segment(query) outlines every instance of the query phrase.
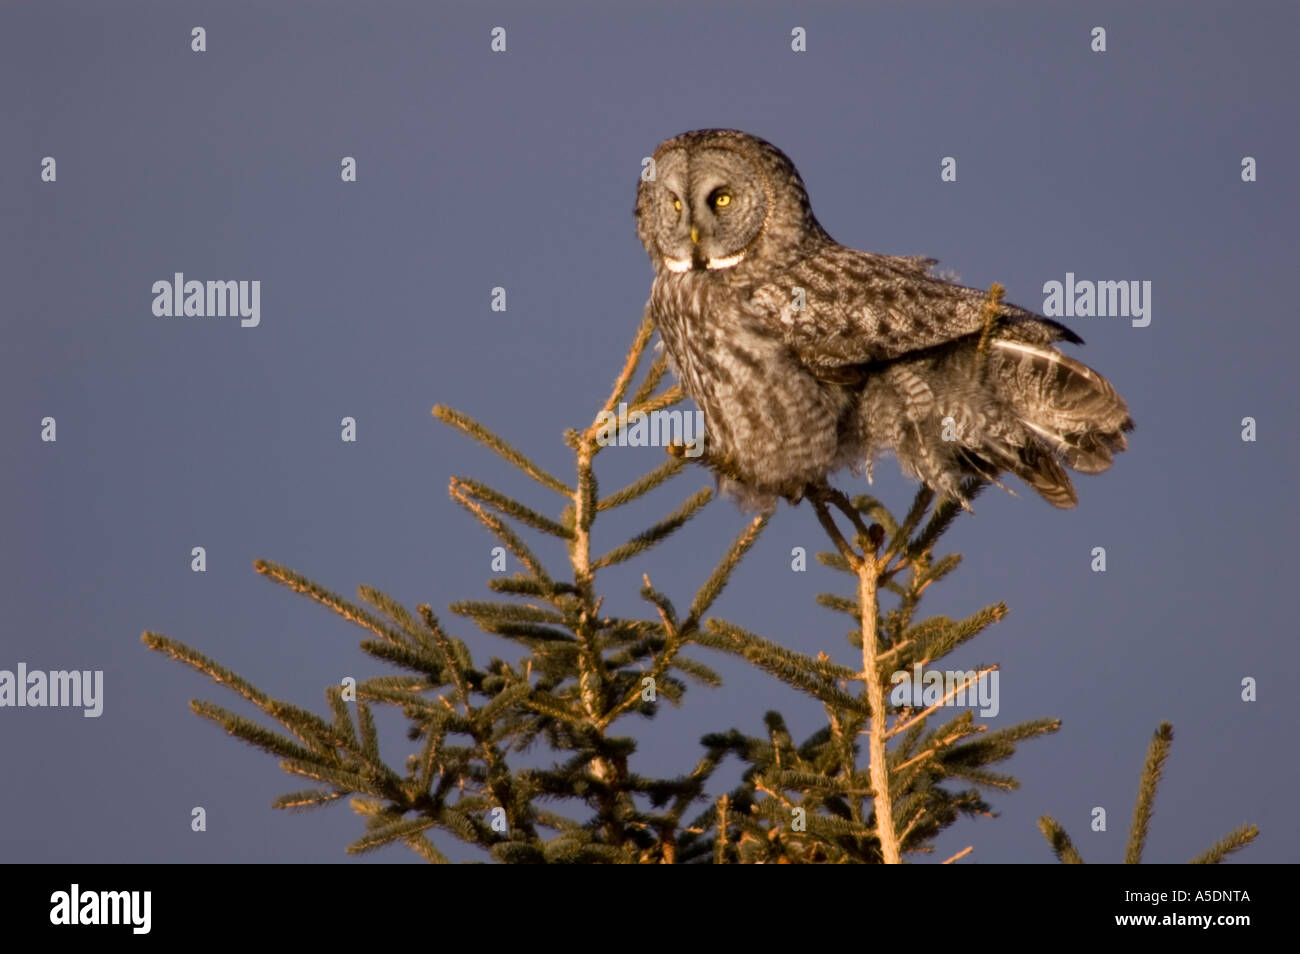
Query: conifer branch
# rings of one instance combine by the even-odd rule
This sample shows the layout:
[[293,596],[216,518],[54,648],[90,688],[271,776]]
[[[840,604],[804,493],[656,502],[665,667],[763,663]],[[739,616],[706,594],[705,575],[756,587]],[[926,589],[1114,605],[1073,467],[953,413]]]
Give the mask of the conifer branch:
[[499,592],[513,595],[543,598],[557,603],[559,598],[567,596],[578,596],[579,592],[574,585],[560,581],[550,581],[546,583],[533,577],[517,574],[511,577],[494,577],[488,581],[489,588]]
[[983,379],[987,365],[987,360],[993,336],[1002,308],[1002,303],[1005,291],[1001,284],[994,282],[989,289],[983,307],[983,326],[977,346],[974,370],[975,380],[979,381]]
[[453,477],[450,482],[461,493],[468,497],[472,497],[493,507],[500,512],[547,534],[567,540],[572,539],[572,530],[486,485],[472,479],[463,477]]
[[754,518],[732,545],[711,573],[704,585],[697,591],[682,627],[687,632],[694,632],[700,620],[720,595],[739,563],[752,547],[769,522],[771,514],[764,514]]
[[722,685],[722,678],[713,670],[709,667],[692,658],[674,655],[670,660],[671,664],[684,673],[702,684],[716,687]]
[[[536,481],[566,498],[559,520],[470,477],[451,478],[448,494],[506,546],[525,572],[489,581],[493,591],[542,602],[544,606],[462,599],[450,607],[486,631],[522,642],[531,652],[516,668],[498,660],[477,669],[465,644],[449,636],[425,603],[414,614],[374,586],[358,587],[368,610],[284,567],[258,560],[258,572],[312,599],[377,637],[361,641],[363,651],[406,672],[362,681],[354,705],[336,685],[326,690],[330,721],[271,697],[192,649],[148,632],[143,641],[229,686],[286,727],[298,742],[209,703],[194,702],[195,711],[279,758],[282,770],[324,783],[329,789],[290,793],[276,800],[276,807],[303,808],[329,804],[353,792],[352,808],[367,820],[367,833],[349,848],[354,853],[402,843],[431,862],[447,860],[426,834],[433,828],[491,851],[500,861],[677,861],[681,814],[699,797],[717,759],[703,758],[692,775],[663,780],[643,778],[628,769],[629,741],[604,734],[618,717],[637,711],[651,716],[655,707],[637,693],[647,664],[662,698],[678,703],[686,685],[672,672],[717,685],[717,672],[678,654],[763,524],[748,527],[697,594],[684,630],[666,597],[647,590],[660,615],[659,621],[601,616],[596,571],[632,558],[677,530],[713,497],[707,489],[688,498],[681,508],[619,548],[593,560],[590,533],[597,512],[634,502],[683,471],[685,460],[673,458],[601,501],[592,460],[601,448],[600,414],[586,430],[565,433],[575,453],[576,483],[569,487],[469,416],[440,405],[433,414],[485,445]],[[610,411],[632,391],[632,408],[647,413],[682,400],[679,387],[657,391],[668,365],[658,356],[633,392],[633,377],[653,331],[644,321],[605,406]],[[405,777],[384,765],[373,705],[398,705],[411,722],[410,738],[420,740],[418,750],[405,758]],[[571,757],[561,771],[510,770],[504,748],[524,749],[540,736]],[[573,582],[555,581],[518,528],[565,540]],[[571,821],[533,806],[540,796],[583,801],[596,811],[590,822]],[[504,809],[509,829],[501,833],[485,819],[492,808]],[[646,795],[652,806],[674,805],[667,813],[641,810],[631,796]],[[559,838],[543,843],[534,829],[539,824],[559,832]]]
[[206,675],[216,683],[225,685],[259,707],[265,709],[274,701],[271,697],[229,670],[200,653],[181,643],[160,634],[146,631],[142,636],[142,641],[147,647],[164,653]]
[[823,551],[816,552],[816,558],[820,564],[829,568],[852,575],[855,575],[848,562],[842,554]]
[[302,593],[336,612],[345,619],[369,630],[396,645],[406,645],[407,641],[395,630],[362,608],[288,568],[265,560],[255,560],[254,567],[258,573],[296,592]]
[[469,416],[449,407],[438,405],[433,408],[433,415],[488,447],[534,480],[564,497],[572,496],[572,489],[537,465],[512,446]]
[[975,680],[963,680],[961,684],[956,685],[942,696],[939,701],[931,705],[905,721],[899,721],[885,734],[885,738],[890,738],[910,728],[933,714],[955,698],[958,693],[964,693],[969,689],[973,690],[980,680],[989,673],[999,669],[998,665],[994,665],[978,670]]
[[684,394],[679,385],[673,385],[658,395],[629,409],[629,415],[633,409],[646,415],[670,407],[683,399]]
[[[444,680],[444,671],[441,663],[434,653],[425,648],[415,649],[375,640],[363,640],[360,645],[363,651],[376,658],[415,671],[425,673],[436,685],[441,685]],[[410,685],[412,681],[408,678],[405,684]]]
[[[861,651],[861,669],[842,665],[825,652],[807,655],[707,614],[768,523],[769,514],[747,522],[681,615],[644,573],[640,595],[654,608],[633,619],[602,612],[606,597],[596,586],[600,571],[642,556],[684,526],[714,495],[705,489],[625,543],[594,558],[591,533],[597,515],[638,501],[685,470],[685,447],[669,448],[670,459],[602,499],[593,460],[607,443],[608,415],[618,408],[650,413],[683,400],[680,386],[661,389],[668,363],[658,355],[635,383],[654,330],[645,317],[606,400],[590,425],[563,433],[574,456],[574,484],[565,484],[469,416],[439,404],[434,413],[564,499],[559,514],[533,507],[468,476],[450,478],[449,491],[522,564],[521,572],[488,580],[500,600],[460,599],[449,607],[484,631],[526,648],[519,661],[476,664],[467,644],[447,633],[426,603],[413,613],[374,586],[357,588],[366,609],[280,565],[257,560],[256,570],[368,630],[361,649],[402,672],[360,681],[355,702],[336,685],[326,689],[326,718],[273,698],[206,657],[159,634],[144,633],[143,642],[223,683],[286,728],[287,736],[212,704],[194,700],[193,711],[279,758],[282,771],[313,779],[324,787],[281,795],[274,807],[298,810],[330,804],[348,794],[367,831],[347,849],[354,854],[402,844],[432,863],[447,863],[431,832],[462,840],[502,862],[730,863],[899,863],[905,853],[933,852],[932,839],[962,816],[991,815],[980,789],[1011,790],[1016,779],[995,769],[1023,741],[1057,730],[1060,722],[1046,718],[990,732],[969,710],[932,729],[929,720],[975,685],[956,686],[937,700],[890,706],[890,671],[938,660],[1007,614],[999,602],[961,619],[916,617],[923,592],[957,568],[961,557],[931,553],[963,505],[921,488],[900,521],[874,497],[850,498],[825,484],[805,494],[835,550],[816,559],[854,577],[853,596],[822,594],[818,603],[856,618],[850,642]],[[654,717],[661,701],[680,705],[689,680],[717,686],[719,674],[682,652],[693,644],[739,656],[822,704],[827,723],[797,744],[779,713],[768,713],[757,737],[733,730],[703,736],[704,754],[692,772],[661,778],[641,776],[632,768],[633,741],[611,731],[626,716]],[[375,706],[398,706],[416,745],[397,769],[383,762]],[[1128,852],[1140,857],[1168,739],[1159,754],[1154,742],[1140,790]],[[569,566],[553,574],[532,549],[534,533],[564,540]],[[728,754],[747,765],[736,788],[717,797],[706,786]],[[1243,825],[1195,859],[1212,864],[1253,840],[1258,830]],[[548,769],[512,767],[507,756],[542,743],[556,756]],[[1061,860],[1081,860],[1062,828],[1046,816],[1039,824]],[[996,331],[1000,297],[991,293],[976,353],[985,361]],[[960,489],[968,501],[986,485],[972,477]],[[725,474],[729,463],[706,453],[698,460]],[[703,810],[687,825],[681,819],[702,802]],[[969,846],[945,861],[953,864],[974,850]],[[998,667],[979,668],[976,683]]]
[[647,402],[663,378],[667,370],[666,355],[660,354],[653,361],[637,390],[629,402],[630,408],[644,409],[643,405]]
[[[603,414],[612,412],[623,399],[638,365],[654,332],[654,324],[648,304],[635,334],[634,340],[625,359],[624,365],[616,379],[610,395],[602,408],[602,413],[597,415],[598,420]],[[650,383],[649,390],[653,391],[654,383]],[[633,404],[640,403],[634,400]],[[663,373],[661,369],[659,376]]]
[[714,842],[714,853],[713,860],[715,864],[721,864],[726,862],[728,833],[728,821],[729,799],[725,793],[717,801],[717,835]]
[[815,597],[817,603],[829,609],[857,618],[859,611],[857,602],[849,599],[838,594],[822,593]]
[[1228,855],[1250,844],[1259,835],[1259,829],[1253,824],[1244,824],[1220,840],[1204,852],[1192,859],[1191,864],[1218,864]]
[[[765,667],[770,662],[781,665],[799,674],[812,683],[825,684],[825,688],[833,688],[834,681],[860,678],[857,673],[826,658],[814,658],[765,639],[724,620],[711,618],[696,640],[702,645],[740,655]],[[852,707],[857,705],[857,699],[839,692],[836,697],[845,701]]]
[[1125,864],[1139,864],[1147,840],[1150,820],[1156,793],[1173,737],[1173,726],[1166,722],[1159,725],[1150,743],[1139,785],[1139,791],[1125,854]]
[[603,511],[613,509],[636,500],[678,474],[685,467],[685,458],[669,457],[666,461],[634,482],[602,499],[597,504],[597,511]]
[[387,616],[411,639],[407,643],[413,651],[424,654],[431,652],[433,645],[427,632],[402,604],[387,594],[374,587],[362,584],[357,587],[359,597]]
[[1059,823],[1049,816],[1042,816],[1039,820],[1039,827],[1059,861],[1068,864],[1084,864],[1083,860],[1064,829]]
[[489,629],[490,625],[497,622],[526,622],[564,626],[571,622],[571,618],[561,613],[536,607],[510,603],[482,601],[459,601],[449,605],[451,612],[474,619],[483,629]]
[[519,536],[494,514],[488,513],[481,504],[468,493],[461,483],[453,479],[450,484],[449,491],[450,497],[475,515],[515,556],[543,585],[551,583],[543,567],[541,561],[536,557]]
[[[959,778],[996,789],[1014,788],[1016,780],[985,767],[1009,757],[1017,742],[1057,728],[1054,719],[1025,724],[978,742],[959,744],[966,736],[986,733],[968,711],[922,739],[925,722],[943,706],[963,697],[996,667],[981,669],[973,680],[945,692],[939,703],[918,711],[904,708],[893,725],[886,695],[890,671],[905,662],[928,663],[1004,616],[1005,606],[998,603],[957,622],[940,617],[913,625],[912,618],[924,589],[959,565],[958,557],[931,558],[930,548],[961,508],[941,500],[925,522],[934,495],[921,490],[902,521],[896,521],[878,501],[864,496],[853,501],[829,487],[811,488],[807,498],[837,552],[817,555],[822,564],[853,574],[856,599],[822,594],[819,603],[855,616],[861,626],[849,638],[862,652],[861,671],[829,671],[824,653],[816,663],[715,619],[698,641],[707,646],[736,651],[786,681],[821,699],[827,710],[828,727],[794,750],[784,729],[765,746],[739,737],[706,737],[705,742],[719,752],[731,750],[753,765],[751,782],[732,793],[732,804],[753,804],[756,814],[733,823],[741,860],[859,860],[899,862],[904,852],[931,850],[927,841],[962,814],[990,814],[975,788],[953,793],[934,783]],[[799,835],[775,831],[764,840],[765,824],[777,824],[786,806],[797,804],[815,812]],[[853,738],[866,734],[868,761],[864,771],[855,767]],[[827,676],[843,685],[855,680],[864,684],[860,698],[828,689]],[[899,598],[898,607],[882,615],[878,607],[881,588]],[[849,534],[841,533],[831,510],[838,510],[852,526]],[[869,795],[872,809],[869,824],[858,803]],[[833,845],[826,841],[832,831],[849,840]],[[905,584],[894,579],[904,567],[911,571]]]
[[[944,499],[934,509],[929,520],[922,531],[913,538],[908,547],[905,556],[908,561],[924,553],[928,553],[939,537],[945,532],[962,509],[960,504],[950,499]],[[978,478],[972,477],[964,480],[960,486],[961,494],[969,501],[974,499],[989,485]]]
[[[1173,726],[1165,721],[1158,726],[1150,743],[1139,783],[1139,791],[1125,852],[1125,864],[1137,864],[1141,862],[1147,839],[1154,801],[1173,738]],[[1258,835],[1259,831],[1255,825],[1246,824],[1231,832],[1204,852],[1192,859],[1190,864],[1216,864],[1229,854],[1249,845]],[[1061,825],[1049,816],[1041,816],[1039,826],[1059,860],[1068,863],[1083,863]]]
[[280,809],[303,809],[318,808],[338,800],[347,794],[343,792],[329,792],[312,789],[290,793],[277,797],[272,803],[272,807]]
[[592,570],[608,567],[625,561],[639,554],[667,537],[682,526],[712,500],[712,489],[704,488],[694,494],[670,515],[625,543],[611,550],[591,563]]
[[428,862],[434,864],[450,864],[449,861],[423,833],[409,835],[404,842],[413,850]]
[[346,746],[354,750],[360,746],[354,727],[351,713],[343,699],[343,691],[341,686],[329,686],[326,691],[327,701],[335,716],[333,727],[336,733],[343,739]]
[[424,817],[417,817],[413,819],[402,819],[374,829],[348,846],[346,850],[350,854],[363,854],[399,839],[408,840],[413,836],[421,834],[436,824],[436,819]]
[[887,714],[884,686],[888,676],[879,666],[881,650],[877,629],[877,581],[880,570],[874,547],[859,556],[856,567],[859,584],[859,598],[862,627],[862,678],[865,684],[865,694],[870,712],[869,765],[876,823],[875,828],[884,862],[888,864],[901,864],[900,841],[894,825],[893,801],[887,755]]
[[300,760],[304,762],[316,762],[324,756],[319,750],[303,748],[282,736],[267,729],[258,723],[210,703],[199,700],[193,700],[190,707],[196,714],[217,723],[231,735],[235,736],[273,755]]
[[[934,499],[934,492],[923,483],[916,495],[910,508],[902,523],[890,529],[891,537],[879,561],[882,566],[887,566],[904,548]],[[879,515],[870,509],[870,501],[860,499],[857,506],[879,519]],[[891,572],[896,572],[902,566],[894,568]]]

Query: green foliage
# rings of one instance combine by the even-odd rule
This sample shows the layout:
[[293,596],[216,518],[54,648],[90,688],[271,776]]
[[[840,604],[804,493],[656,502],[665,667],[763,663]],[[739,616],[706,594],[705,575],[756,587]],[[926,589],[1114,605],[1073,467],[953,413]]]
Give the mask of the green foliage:
[[[601,556],[590,552],[591,528],[598,514],[633,504],[685,470],[681,457],[672,458],[623,489],[598,499],[593,462],[601,450],[598,423],[565,436],[575,455],[575,480],[567,485],[470,416],[439,406],[434,416],[483,444],[562,500],[557,514],[549,515],[474,479],[453,476],[449,486],[451,498],[475,516],[520,565],[520,572],[489,581],[499,598],[451,603],[450,612],[520,647],[519,660],[476,662],[467,644],[449,634],[427,604],[413,613],[375,587],[361,586],[355,603],[278,564],[258,560],[257,572],[318,602],[371,634],[360,645],[368,654],[403,671],[362,681],[351,698],[337,685],[326,690],[330,719],[275,700],[193,649],[159,634],[145,633],[144,642],[229,686],[284,728],[280,733],[236,713],[196,699],[193,710],[277,758],[286,772],[311,778],[325,787],[282,795],[276,808],[311,809],[350,796],[368,831],[347,849],[354,854],[400,842],[432,861],[446,860],[432,839],[438,833],[473,844],[508,862],[635,862],[675,860],[683,813],[700,799],[715,762],[705,757],[691,771],[666,779],[643,777],[630,767],[635,741],[614,729],[628,719],[652,717],[663,700],[680,705],[689,681],[715,686],[721,681],[713,669],[683,653],[699,635],[700,622],[768,521],[756,518],[744,529],[694,596],[684,618],[646,577],[640,594],[648,609],[644,616],[627,617],[604,613],[596,585],[599,570],[640,557],[667,539],[712,500],[707,487],[690,495],[668,515]],[[409,722],[408,736],[417,747],[399,772],[382,759],[372,708],[381,704],[398,708]],[[630,402],[630,412],[667,408],[681,399],[676,388],[656,393],[664,374],[664,362],[652,362]],[[641,329],[604,411],[624,401],[652,334],[648,321]],[[528,531],[559,539],[566,545],[570,563],[564,574],[550,572],[523,536]],[[541,740],[555,760],[549,768],[513,766],[510,759]]]
[[[437,842],[462,841],[505,863],[881,862],[932,851],[933,838],[963,817],[991,815],[985,793],[1017,787],[1012,777],[992,770],[1023,741],[1053,732],[1060,724],[1048,718],[991,731],[968,711],[946,720],[948,697],[922,709],[887,702],[892,673],[933,664],[1007,614],[1000,602],[960,619],[916,617],[924,591],[958,568],[958,555],[934,556],[934,545],[962,508],[923,489],[900,521],[874,498],[849,499],[827,487],[810,488],[808,500],[837,550],[817,559],[853,578],[854,594],[821,594],[819,603],[854,618],[848,642],[861,651],[861,669],[801,653],[708,613],[770,519],[750,519],[691,598],[684,614],[643,574],[641,616],[606,614],[598,582],[600,570],[650,555],[710,503],[714,493],[702,488],[620,545],[596,556],[591,549],[591,527],[601,514],[632,505],[685,472],[682,450],[628,485],[601,498],[595,471],[603,416],[626,400],[630,415],[671,407],[682,399],[677,387],[661,389],[666,363],[655,359],[631,388],[653,333],[645,319],[607,400],[589,427],[563,435],[574,456],[574,478],[567,484],[473,418],[440,405],[433,414],[556,495],[555,512],[528,505],[474,478],[451,476],[448,493],[512,555],[520,570],[488,580],[495,598],[454,601],[450,613],[517,648],[517,660],[475,658],[468,644],[449,633],[427,604],[412,612],[376,587],[359,586],[358,601],[348,600],[284,566],[259,559],[258,573],[318,603],[366,631],[361,650],[398,671],[326,690],[326,717],[278,700],[187,645],[148,631],[142,641],[228,687],[279,726],[278,730],[206,701],[192,701],[194,712],[279,759],[282,770],[319,786],[279,796],[274,808],[315,809],[349,797],[366,831],[346,849],[354,855],[399,843],[435,864],[448,861]],[[688,685],[718,686],[719,674],[688,652],[693,646],[739,657],[822,705],[827,724],[796,745],[780,713],[768,713],[759,736],[731,730],[706,734],[696,763],[672,778],[651,778],[634,771],[630,720],[653,719],[662,700],[682,705]],[[379,705],[401,711],[413,749],[399,769],[385,760],[374,714]],[[563,541],[568,566],[547,567],[526,539],[538,535]],[[739,785],[715,798],[708,783],[728,756],[744,766]],[[1060,825],[1043,821],[1059,857],[1078,859]],[[1197,860],[1215,861],[1249,839],[1231,837]],[[548,766],[522,765],[519,755],[543,748]],[[832,506],[852,525],[847,539],[830,516]],[[1139,854],[1151,800],[1147,797],[1136,844]],[[971,499],[982,487],[971,481],[962,490]]]

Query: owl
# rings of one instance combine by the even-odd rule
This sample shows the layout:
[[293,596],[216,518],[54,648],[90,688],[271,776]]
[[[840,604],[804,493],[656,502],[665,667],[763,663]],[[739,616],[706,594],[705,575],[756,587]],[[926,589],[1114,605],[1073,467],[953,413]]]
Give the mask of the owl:
[[795,502],[839,468],[867,469],[881,453],[895,454],[904,473],[966,506],[961,484],[968,477],[995,484],[1002,473],[1014,474],[1055,507],[1071,508],[1078,500],[1066,467],[1088,474],[1107,469],[1134,425],[1124,402],[1106,378],[1056,349],[1059,342],[1083,343],[1069,328],[1014,305],[1000,303],[994,322],[986,322],[987,292],[952,283],[934,274],[935,259],[882,255],[841,246],[818,224],[799,173],[784,152],[744,131],[710,129],[688,132],[660,143],[639,186],[635,208],[637,231],[655,270],[648,307],[676,376],[704,415],[707,456],[724,488],[744,506],[769,510],[781,497]]

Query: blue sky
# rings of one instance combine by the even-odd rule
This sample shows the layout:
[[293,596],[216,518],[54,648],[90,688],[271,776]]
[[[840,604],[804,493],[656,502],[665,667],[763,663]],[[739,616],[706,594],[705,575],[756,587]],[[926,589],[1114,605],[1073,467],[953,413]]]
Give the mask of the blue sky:
[[[1184,861],[1245,820],[1263,830],[1239,861],[1297,861],[1300,847],[1288,797],[1300,781],[1284,678],[1300,666],[1290,597],[1296,530],[1295,262],[1298,254],[1296,6],[1289,4],[796,4],[526,5],[131,3],[102,7],[50,1],[0,11],[0,254],[7,302],[0,314],[0,434],[7,448],[0,522],[0,668],[104,669],[105,712],[96,720],[68,710],[0,709],[0,748],[11,783],[0,788],[0,858],[11,861],[337,861],[363,827],[347,808],[293,817],[269,810],[272,797],[303,785],[187,711],[190,697],[233,701],[201,677],[141,647],[144,629],[185,641],[280,697],[321,710],[324,685],[381,671],[355,648],[362,632],[254,574],[254,558],[279,561],[344,594],[371,583],[411,605],[485,597],[492,540],[445,493],[451,474],[471,475],[541,505],[551,501],[429,415],[437,402],[474,414],[562,477],[573,467],[561,431],[592,420],[638,324],[652,275],[631,218],[640,161],[665,137],[704,125],[742,128],[776,143],[799,165],[821,224],[842,243],[883,253],[933,255],[971,286],[1002,282],[1011,301],[1041,309],[1044,283],[1066,279],[1151,281],[1152,323],[1096,318],[1068,320],[1088,344],[1072,353],[1109,376],[1130,404],[1138,428],[1111,472],[1078,479],[1079,508],[1059,513],[1034,497],[989,491],[943,541],[966,560],[923,606],[955,617],[1004,599],[1010,616],[950,659],[958,667],[1000,662],[1001,710],[993,725],[1059,716],[1062,732],[1026,745],[1008,767],[1024,787],[993,797],[997,818],[962,822],[939,840],[937,858],[974,844],[968,863],[1052,861],[1035,819],[1048,813],[1063,821],[1088,861],[1120,860],[1147,741],[1162,719],[1177,732],[1149,841],[1149,861]],[[826,548],[809,510],[783,508],[716,607],[717,614],[796,648],[853,662],[841,619],[813,602],[837,581],[829,571],[790,572],[791,547]],[[760,729],[764,710],[781,709],[800,738],[820,725],[821,711],[760,672],[700,650],[727,680],[636,730],[640,771],[673,774],[695,764],[704,732]],[[746,517],[721,501],[643,561],[606,577],[611,603],[632,613],[641,571],[680,603],[694,591]],[[155,318],[151,285],[180,271],[194,279],[261,281],[261,324]],[[607,545],[650,523],[711,479],[693,470],[605,529]],[[662,450],[627,448],[602,454],[608,488],[659,463]],[[901,511],[913,494],[891,461],[877,464],[874,493]],[[482,656],[519,653],[444,612],[444,619]],[[337,439],[342,416],[358,419],[356,444]],[[193,805],[208,809],[207,833],[188,830]],[[340,182],[341,157],[357,157],[358,182]],[[507,53],[489,51],[489,30],[507,27]],[[207,548],[207,573],[190,572],[191,547]],[[1109,831],[1088,830],[1094,806],[1109,810]],[[942,157],[958,159],[957,182],[940,182]],[[1242,157],[1256,157],[1259,181],[1241,182]],[[44,417],[57,419],[57,443],[38,440]],[[1107,28],[1107,52],[1090,51],[1090,30]],[[789,50],[793,27],[807,29],[807,53]],[[508,289],[507,311],[489,309],[492,287]],[[207,29],[207,52],[190,51],[193,26]],[[1095,546],[1107,548],[1107,573],[1089,570]],[[1240,701],[1242,679],[1258,680],[1258,702]],[[44,156],[56,157],[57,182],[39,180]],[[1241,441],[1242,418],[1256,418],[1257,441]],[[397,847],[367,860],[410,861]]]

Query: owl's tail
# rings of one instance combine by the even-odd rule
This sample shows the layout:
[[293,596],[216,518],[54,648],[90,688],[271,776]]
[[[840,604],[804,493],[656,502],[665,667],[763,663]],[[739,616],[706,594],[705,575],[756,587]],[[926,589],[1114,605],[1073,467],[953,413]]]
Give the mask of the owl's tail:
[[1014,473],[1056,508],[1075,507],[1078,498],[1066,467],[1088,474],[1107,470],[1115,453],[1127,448],[1125,433],[1135,427],[1126,405],[1105,377],[1047,344],[1015,338],[993,338],[982,353],[972,339],[920,359],[895,363],[870,376],[862,394],[860,426],[868,458],[885,449],[895,452],[904,471],[922,479],[937,492],[966,504],[960,488],[963,477],[976,476],[995,483],[1002,473]]
[[986,382],[1019,420],[1025,431],[1014,440],[995,448],[980,448],[993,451],[991,459],[1022,479],[1052,505],[1065,509],[1077,505],[1077,495],[1065,467],[1084,473],[1099,473],[1111,467],[1114,453],[1127,449],[1126,433],[1135,427],[1126,405],[1109,381],[1096,371],[1049,346],[1002,338],[991,341]]

